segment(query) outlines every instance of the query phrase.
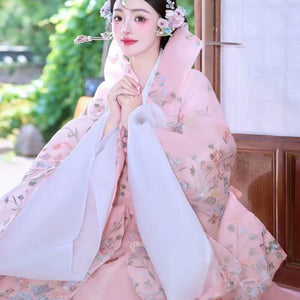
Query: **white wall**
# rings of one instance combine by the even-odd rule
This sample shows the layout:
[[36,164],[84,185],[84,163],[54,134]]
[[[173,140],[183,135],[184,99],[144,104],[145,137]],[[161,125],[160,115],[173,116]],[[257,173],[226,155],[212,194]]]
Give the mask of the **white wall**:
[[221,87],[221,102],[232,132],[237,133],[266,134],[288,136],[300,136],[300,0],[222,0],[222,41],[230,41],[243,43],[243,47],[222,46]]

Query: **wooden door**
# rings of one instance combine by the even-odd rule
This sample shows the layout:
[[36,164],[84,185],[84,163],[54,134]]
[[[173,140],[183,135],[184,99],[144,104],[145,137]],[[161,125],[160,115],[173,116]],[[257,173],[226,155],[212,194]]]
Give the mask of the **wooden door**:
[[[256,214],[269,230],[278,240],[288,255],[287,261],[281,266],[274,279],[278,283],[296,289],[300,289],[300,137],[290,137],[244,134],[234,134],[237,143],[238,151],[235,166],[233,170],[231,184],[243,192],[243,204]],[[195,0],[195,32],[202,40],[220,42],[221,32],[221,0]],[[221,46],[216,43],[216,45],[205,45],[195,67],[203,72],[209,79],[219,99],[222,87],[220,78],[221,54]]]

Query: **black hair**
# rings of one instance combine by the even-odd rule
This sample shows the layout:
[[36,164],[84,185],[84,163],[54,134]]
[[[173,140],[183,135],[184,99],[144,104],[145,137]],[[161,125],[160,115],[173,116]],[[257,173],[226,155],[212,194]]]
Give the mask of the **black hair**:
[[[146,2],[150,5],[151,5],[154,10],[162,17],[164,18],[166,13],[166,9],[167,1],[165,0],[143,0]],[[162,37],[161,40],[160,46],[163,50],[166,45],[170,37],[169,36],[165,37]],[[111,12],[113,12],[113,7],[116,1],[117,0],[111,0]],[[176,9],[177,5],[176,0],[173,0],[175,7]]]

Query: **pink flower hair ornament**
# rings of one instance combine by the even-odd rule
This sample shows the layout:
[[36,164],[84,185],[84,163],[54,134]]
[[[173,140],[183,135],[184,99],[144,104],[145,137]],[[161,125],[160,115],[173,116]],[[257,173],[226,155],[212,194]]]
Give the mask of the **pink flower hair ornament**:
[[184,25],[185,21],[185,16],[186,12],[184,8],[178,6],[175,10],[175,3],[171,0],[167,0],[167,3],[166,8],[167,8],[165,17],[158,20],[158,30],[156,31],[156,35],[159,36],[172,36],[173,32],[178,28],[182,27]]

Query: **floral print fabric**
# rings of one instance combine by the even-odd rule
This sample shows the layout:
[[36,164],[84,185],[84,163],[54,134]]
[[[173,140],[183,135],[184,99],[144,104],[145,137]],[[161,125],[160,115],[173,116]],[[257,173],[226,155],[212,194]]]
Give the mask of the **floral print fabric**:
[[[202,44],[191,34],[183,29],[174,37],[173,42],[178,46],[178,40],[186,42],[190,57],[177,56],[176,49],[166,49],[157,72],[154,78],[147,102],[154,103],[162,110],[167,120],[167,128],[155,128],[156,136],[161,144],[184,193],[210,240],[216,259],[217,276],[206,282],[204,292],[197,300],[228,299],[259,299],[268,288],[276,271],[286,255],[276,241],[255,216],[242,206],[230,190],[230,175],[236,152],[236,147],[210,83],[202,73],[190,68]],[[105,228],[99,250],[83,282],[41,281],[4,276],[0,277],[0,299],[43,299],[48,300],[71,299],[76,293],[103,264],[124,255],[128,275],[137,294],[143,300],[166,300],[165,293],[139,233],[131,200],[130,184],[128,180],[127,153],[127,133],[123,128],[119,132],[116,164],[117,182],[114,195],[114,201]],[[105,81],[99,88],[94,98],[81,117],[68,123],[54,136],[41,152],[24,178],[23,182],[0,200],[0,230],[2,234],[30,199],[30,194],[38,187],[41,182],[47,179],[72,151],[98,119],[102,117],[106,109],[106,96],[109,84]],[[120,64],[122,73],[134,75],[120,55],[108,58],[115,72]],[[189,247],[194,247],[191,240],[186,252],[189,256]],[[174,64],[174,54],[178,63]],[[115,80],[121,76],[117,73]]]

